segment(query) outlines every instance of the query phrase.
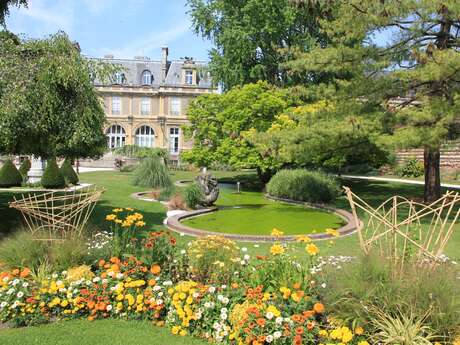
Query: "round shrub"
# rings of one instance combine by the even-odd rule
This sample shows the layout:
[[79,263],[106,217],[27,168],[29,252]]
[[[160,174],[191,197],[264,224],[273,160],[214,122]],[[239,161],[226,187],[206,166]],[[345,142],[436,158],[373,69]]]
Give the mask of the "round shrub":
[[24,180],[27,179],[27,175],[31,167],[31,163],[29,159],[27,157],[21,164],[19,170]]
[[268,194],[276,197],[315,203],[328,203],[334,200],[339,193],[339,186],[333,178],[321,172],[317,172],[300,169],[294,170],[281,170],[273,176],[267,185],[267,190]]
[[61,188],[65,187],[65,180],[57,164],[55,159],[48,159],[46,167],[44,173],[41,179],[41,183],[44,188]]
[[193,183],[185,188],[184,193],[184,197],[187,207],[194,209],[199,205],[201,204],[203,198],[203,194],[201,188],[195,183]]
[[66,159],[65,159],[60,169],[61,172],[64,177],[66,183],[68,184],[77,185],[79,181],[78,175],[77,175],[72,166],[70,160]]
[[134,185],[142,187],[147,187],[155,189],[172,190],[173,185],[169,175],[168,169],[161,158],[152,156],[144,159],[141,162],[134,172],[133,183]]
[[7,160],[4,164],[0,170],[0,187],[7,188],[17,186],[21,186],[22,182],[23,179],[21,174],[11,160]]
[[424,166],[423,162],[421,162],[415,157],[411,157],[405,162],[401,165],[397,167],[395,171],[398,176],[405,177],[415,178],[424,175]]

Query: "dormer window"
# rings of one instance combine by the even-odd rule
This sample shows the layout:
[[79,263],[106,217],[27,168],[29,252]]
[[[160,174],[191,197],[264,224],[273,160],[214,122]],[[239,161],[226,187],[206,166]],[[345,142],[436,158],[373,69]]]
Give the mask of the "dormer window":
[[147,70],[142,73],[142,85],[151,85],[153,81],[153,76],[151,72]]
[[120,72],[116,72],[118,73],[115,73],[114,80],[114,84],[121,85],[124,83],[124,74]]
[[193,71],[191,70],[186,70],[185,73],[185,83],[188,85],[193,85]]

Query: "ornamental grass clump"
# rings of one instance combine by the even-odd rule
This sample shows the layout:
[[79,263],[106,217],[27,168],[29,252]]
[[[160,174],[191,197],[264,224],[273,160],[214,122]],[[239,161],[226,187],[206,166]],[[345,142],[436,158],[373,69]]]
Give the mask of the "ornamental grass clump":
[[173,184],[169,175],[168,169],[163,160],[157,156],[153,156],[143,159],[134,172],[133,180],[133,184],[137,186],[150,188],[155,189],[159,189],[168,195],[173,189]]
[[195,183],[193,183],[185,188],[184,193],[184,197],[187,207],[192,208],[190,209],[195,209],[202,203],[203,199],[203,193],[199,185]]
[[266,187],[268,194],[275,197],[284,198],[300,201],[315,203],[331,203],[339,194],[339,186],[335,179],[324,173],[299,169],[293,170],[281,170],[272,177]]
[[21,174],[16,167],[12,161],[13,160],[7,159],[3,165],[0,170],[0,187],[3,188],[7,188],[12,187],[21,186],[23,179],[22,175]]

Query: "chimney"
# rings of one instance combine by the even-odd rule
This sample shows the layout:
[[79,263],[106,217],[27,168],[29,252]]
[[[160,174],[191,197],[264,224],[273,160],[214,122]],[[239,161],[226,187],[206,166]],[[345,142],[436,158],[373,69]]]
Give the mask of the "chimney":
[[165,82],[168,66],[168,57],[169,51],[168,47],[164,46],[166,47],[162,47],[162,57],[161,61],[162,67],[162,83],[166,83]]

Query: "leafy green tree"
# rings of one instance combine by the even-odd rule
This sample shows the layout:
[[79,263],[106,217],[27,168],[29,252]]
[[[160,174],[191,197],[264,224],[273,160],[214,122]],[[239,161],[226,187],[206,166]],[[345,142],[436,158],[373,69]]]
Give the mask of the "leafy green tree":
[[[335,97],[345,100],[359,100],[364,110],[387,103],[389,111],[382,111],[381,122],[385,135],[380,136],[379,143],[393,147],[424,147],[425,199],[428,203],[440,197],[440,147],[443,142],[457,136],[460,104],[460,5],[459,1],[371,0],[347,0],[332,9],[334,20],[321,21],[321,31],[326,32],[331,43],[326,47],[319,45],[305,53],[298,54],[295,60],[286,63],[285,67],[297,73],[318,73],[325,71],[349,75],[347,80],[336,78],[333,83],[336,92]],[[386,35],[388,39],[380,44],[375,43],[375,33]],[[305,0],[296,0],[300,3],[310,3]]]
[[289,60],[293,50],[306,51],[316,43],[324,46],[327,41],[327,35],[323,32],[319,32],[318,20],[330,17],[331,10],[319,2],[313,1],[300,5],[294,5],[291,0],[188,0],[190,11],[195,32],[208,39],[212,40],[215,46],[210,52],[210,60],[209,68],[215,82],[222,83],[225,89],[230,89],[234,86],[265,80],[272,84],[280,85],[293,84],[303,82],[314,82],[324,77],[322,74],[308,75],[302,74],[290,75],[279,64]]
[[3,0],[1,1],[0,2],[0,24],[1,26],[5,26],[5,19],[9,14],[9,9],[12,5],[18,7],[23,6],[27,7],[28,3],[28,0]]
[[276,116],[295,101],[286,91],[270,86],[266,81],[235,88],[221,95],[215,94],[204,95],[197,98],[192,102],[188,110],[188,116],[191,124],[185,128],[185,133],[189,138],[193,138],[193,149],[184,152],[180,158],[203,167],[209,167],[213,161],[229,165],[236,169],[247,168],[257,168],[261,180],[267,180],[279,166],[275,165],[269,156],[265,160],[251,142],[246,139],[245,132],[250,130],[265,131],[270,127]]
[[93,84],[94,78],[106,79],[112,72],[112,67],[87,60],[82,56],[77,48],[63,32],[44,40],[29,40],[18,43],[11,35],[0,35],[0,69],[2,73],[0,80],[0,152],[11,154],[31,154],[45,158],[60,156],[71,157],[97,157],[105,152],[106,140],[103,130],[105,114]]

